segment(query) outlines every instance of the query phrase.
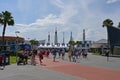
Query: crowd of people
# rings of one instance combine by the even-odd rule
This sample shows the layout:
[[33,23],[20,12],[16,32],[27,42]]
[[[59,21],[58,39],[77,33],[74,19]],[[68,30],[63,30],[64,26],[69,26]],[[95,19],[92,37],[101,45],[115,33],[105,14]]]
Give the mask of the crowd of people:
[[[77,62],[75,61],[81,57],[79,56],[83,56],[83,58],[87,58],[87,50],[84,49],[82,50],[75,49],[73,50],[70,49],[68,50],[64,48],[54,48],[50,49],[40,49],[36,50],[38,49],[28,50],[29,49],[24,49],[22,55],[21,53],[17,59],[17,65],[23,64],[24,65],[28,64],[29,61],[31,65],[36,65],[36,60],[35,62],[36,56],[39,60],[40,65],[41,64],[45,61],[43,61],[44,57],[51,58],[52,58],[54,63],[56,60],[56,59],[60,58],[58,59],[62,58],[60,59],[65,60],[65,56],[68,56],[69,61],[72,62]],[[0,65],[2,68],[3,70],[5,66],[4,62],[4,58],[5,58],[3,54],[0,54]]]
[[36,55],[39,59],[39,63],[41,64],[44,62],[42,61],[44,58],[45,57],[49,58],[49,55],[52,55],[53,59],[53,62],[57,61],[56,60],[56,58],[61,58],[63,61],[65,57],[65,54],[69,55],[68,56],[69,61],[72,62],[77,62],[75,61],[81,57],[79,56],[83,56],[83,58],[87,58],[87,50],[83,49],[83,50],[74,49],[74,50],[69,49],[71,50],[67,50],[63,48],[57,49],[59,48],[55,48],[51,49],[41,49],[37,50],[33,49],[35,50],[30,51],[26,49],[22,52],[24,53],[20,55],[18,61],[18,66],[20,62],[21,63],[24,62],[22,63],[27,64],[28,60],[28,57],[30,57],[31,66],[32,65],[36,65],[35,59]]
[[[80,58],[88,59],[87,58],[88,53],[87,49],[72,49],[58,48],[53,48],[49,49],[37,49],[29,50],[27,49],[23,50],[22,54],[19,55],[19,58],[17,58],[17,65],[24,64],[24,65],[28,64],[29,61],[29,64],[34,65],[36,65],[36,57],[38,58],[40,66],[43,62],[44,64],[44,57],[48,58],[52,58],[54,63],[55,61],[56,63],[56,59],[66,60],[67,59],[71,62],[78,62],[76,61],[81,59]],[[3,51],[0,55],[0,69],[2,69],[2,71],[5,67],[5,54]],[[108,62],[109,58],[109,50],[106,50],[105,55],[106,53],[107,59]]]
[[36,65],[35,58],[36,57],[38,57],[40,65],[41,64],[43,63],[44,56],[45,57],[49,58],[50,54],[52,56],[53,60],[53,62],[55,62],[57,57],[57,59],[60,58],[63,60],[64,60],[65,56],[69,55],[68,56],[68,58],[70,62],[77,62],[75,61],[81,57],[79,56],[83,56],[83,58],[87,58],[87,50],[83,49],[83,50],[74,49],[74,50],[69,49],[71,50],[67,50],[63,48],[54,48],[52,49],[40,49],[36,50],[34,49],[30,51],[30,50],[25,49],[23,52],[23,54],[19,55],[19,58],[17,64],[19,65],[21,63],[25,64],[23,65],[28,64],[28,57],[30,59],[31,65]]
[[37,50],[33,49],[35,50],[30,50],[27,49],[23,50],[23,53],[19,55],[19,57],[17,61],[17,65],[23,64],[25,64],[23,65],[28,64],[28,60],[30,57],[31,63],[31,65],[35,65],[35,57],[37,54]]
[[74,49],[76,50],[69,50],[68,53],[68,57],[70,62],[73,61],[71,62],[76,62],[78,58],[79,60],[82,55],[84,57],[82,58],[87,58],[88,53],[87,50],[83,49],[83,50]]
[[[22,65],[30,64],[35,66],[36,64],[36,57],[39,61],[39,63],[41,66],[44,62],[44,57],[48,58],[52,58],[54,63],[55,61],[56,63],[56,59],[59,60],[59,59],[63,60],[67,60],[66,59],[70,62],[75,62],[76,64],[76,62],[81,60],[81,58],[87,59],[88,52],[87,49],[71,49],[59,48],[55,48],[47,49],[43,48],[41,49],[35,49],[31,50],[25,49],[23,51],[16,60],[17,60],[17,65],[24,64]],[[4,69],[6,64],[5,63],[6,57],[4,52],[1,52],[0,55],[0,69],[2,70]],[[105,56],[107,57],[107,61],[109,61],[109,55],[110,51],[109,50],[105,50]]]
[[[35,58],[36,57],[40,58],[39,59],[40,64],[42,64],[42,59],[43,61],[44,56],[49,57],[49,55],[50,51],[48,50],[42,50],[44,49],[38,50],[34,50],[36,49],[30,50],[26,49],[22,51],[24,52],[23,53],[19,55],[18,62],[17,60],[17,65],[24,64],[25,65],[29,63],[27,62],[30,62],[31,65],[36,65]],[[28,60],[29,58],[29,61]]]
[[[44,49],[34,50],[29,53],[30,55],[31,64],[34,65],[35,65],[35,57],[37,56],[39,59],[39,63],[42,64],[43,62],[44,57],[50,58],[48,57],[53,58],[53,62],[57,61],[55,60],[59,58],[60,60],[60,57],[63,61],[65,58],[65,56],[68,56],[69,61],[72,62],[76,62],[78,58],[79,60],[82,55],[84,57],[82,58],[87,58],[87,53],[88,55],[87,50],[83,49],[83,50],[74,49],[74,50],[69,49],[71,50],[67,50],[63,48],[55,48],[51,49]],[[28,59],[26,59],[25,62],[28,62],[26,60]],[[52,57],[50,57],[51,54]],[[25,52],[27,52],[26,50]]]

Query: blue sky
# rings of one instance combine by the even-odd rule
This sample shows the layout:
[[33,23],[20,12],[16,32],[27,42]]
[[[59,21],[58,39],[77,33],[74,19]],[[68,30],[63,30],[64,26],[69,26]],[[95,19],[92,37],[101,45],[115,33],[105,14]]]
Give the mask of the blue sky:
[[[63,33],[64,31],[65,38],[65,42],[68,42],[70,38],[70,33],[72,30],[74,40],[82,40],[82,32],[84,28],[86,31],[86,40],[94,40],[94,41],[105,38],[106,40],[107,36],[107,29],[102,27],[102,23],[105,19],[109,18],[113,20],[114,24],[114,26],[117,26],[120,21],[120,0],[0,0],[0,12],[7,10],[11,12],[13,16],[15,21],[15,25],[13,26],[7,26],[5,35],[10,36],[15,36],[15,31],[20,31],[19,36],[23,37],[26,39],[30,38],[31,39],[35,39],[40,40],[47,39],[48,32],[50,32],[51,36],[51,42],[54,42],[54,33],[56,26],[58,31],[59,42],[62,42]],[[0,27],[0,30],[2,36],[2,28],[4,27]]]

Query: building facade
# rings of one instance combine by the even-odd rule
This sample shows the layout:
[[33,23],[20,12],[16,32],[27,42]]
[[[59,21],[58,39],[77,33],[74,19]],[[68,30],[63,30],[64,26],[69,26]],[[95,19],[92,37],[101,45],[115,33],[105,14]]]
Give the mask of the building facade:
[[[20,37],[9,36],[5,36],[5,42],[6,50],[15,50],[20,46],[18,45],[24,43],[25,39],[24,41],[24,38]],[[2,46],[2,36],[0,36],[0,49]]]
[[108,40],[104,39],[102,39],[91,43],[90,50],[91,52],[96,53],[96,52],[101,54],[105,54],[105,50],[109,49],[108,48]]
[[[113,26],[109,26],[111,27],[107,27],[108,37],[108,41],[109,47],[111,51],[112,54],[116,54],[117,52],[117,55],[120,55],[120,52],[119,48],[120,50],[120,28],[115,27]],[[119,50],[119,51],[114,51],[117,49]]]

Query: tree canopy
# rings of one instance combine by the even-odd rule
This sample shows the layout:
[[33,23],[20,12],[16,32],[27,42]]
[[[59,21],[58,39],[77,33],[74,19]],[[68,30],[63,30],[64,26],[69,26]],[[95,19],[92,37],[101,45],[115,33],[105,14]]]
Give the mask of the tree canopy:
[[34,45],[38,44],[38,41],[34,39],[33,39],[31,40],[30,41],[31,45]]
[[106,26],[108,27],[113,26],[113,21],[111,19],[107,19],[103,21],[103,27]]
[[5,44],[5,40],[4,39],[6,28],[7,25],[13,26],[14,24],[14,20],[10,12],[6,11],[5,11],[1,13],[0,14],[0,24],[3,25],[2,39],[2,42],[3,50],[5,50],[5,46],[4,48]]
[[119,21],[118,28],[120,28],[120,23]]
[[70,46],[71,45],[75,45],[76,44],[75,41],[69,41]]
[[6,25],[10,25],[13,26],[14,24],[14,20],[10,12],[6,11],[1,13],[0,14],[0,24],[8,26]]

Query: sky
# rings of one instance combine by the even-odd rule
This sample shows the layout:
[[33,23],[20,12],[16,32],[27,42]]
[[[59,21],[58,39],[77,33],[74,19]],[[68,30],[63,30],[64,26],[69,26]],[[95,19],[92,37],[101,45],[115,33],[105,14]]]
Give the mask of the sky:
[[[62,42],[63,38],[63,32],[64,34],[66,44],[70,39],[70,33],[72,32],[73,39],[76,41],[80,41],[83,40],[83,29],[85,29],[86,40],[96,41],[102,39],[107,39],[107,29],[102,27],[102,24],[104,20],[109,18],[109,19],[113,20],[114,24],[114,26],[117,26],[120,21],[120,0],[0,0],[0,13],[7,10],[7,11],[11,12],[13,17],[14,17],[15,25],[13,26],[7,26],[5,35],[8,36],[16,36],[15,32],[18,31],[21,33],[17,34],[18,36],[23,37],[27,40],[35,39],[38,40],[43,40],[45,39],[47,43],[48,33],[50,33],[51,39],[51,43],[54,42],[54,35],[55,29],[57,29],[58,35],[58,41],[61,42]],[[2,32],[3,28],[2,25],[0,25],[0,33],[2,36]]]

